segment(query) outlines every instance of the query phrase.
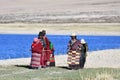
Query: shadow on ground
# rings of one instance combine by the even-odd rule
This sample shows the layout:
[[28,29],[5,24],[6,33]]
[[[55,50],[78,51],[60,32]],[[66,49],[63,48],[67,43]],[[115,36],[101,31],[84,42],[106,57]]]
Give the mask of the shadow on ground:
[[27,65],[15,65],[13,66],[20,67],[27,68],[28,69],[32,69],[31,66]]
[[57,68],[67,69],[70,70],[70,68],[66,66],[58,66]]
[[[29,65],[13,65],[16,67],[20,67],[30,69],[34,69]],[[66,69],[70,70],[70,68],[66,66],[56,66],[53,68],[57,68]],[[51,66],[50,68],[52,68]]]

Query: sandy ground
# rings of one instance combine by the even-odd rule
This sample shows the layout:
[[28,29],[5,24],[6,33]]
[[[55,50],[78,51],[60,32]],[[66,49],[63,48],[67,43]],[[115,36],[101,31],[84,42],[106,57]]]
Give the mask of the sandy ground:
[[[119,51],[120,53],[120,49],[112,49],[110,50],[104,50],[98,51],[88,52],[87,55],[88,53],[86,61],[85,68],[98,68],[102,67],[115,68],[120,68],[120,62],[119,64],[120,60],[120,56],[119,58],[120,54]],[[67,55],[59,55],[61,56],[56,56],[56,65],[59,66],[67,66]]]
[[[98,51],[88,52],[87,58],[86,61],[85,68],[101,68],[105,67],[110,68],[120,68],[120,56],[119,58],[120,54],[120,49],[112,49],[110,50],[106,50]],[[29,65],[30,63],[31,58],[21,58],[19,59],[12,59],[4,60],[0,60],[0,66],[16,65]],[[57,55],[56,57],[55,55],[56,66],[67,66],[65,67],[69,66],[67,64],[67,55]]]

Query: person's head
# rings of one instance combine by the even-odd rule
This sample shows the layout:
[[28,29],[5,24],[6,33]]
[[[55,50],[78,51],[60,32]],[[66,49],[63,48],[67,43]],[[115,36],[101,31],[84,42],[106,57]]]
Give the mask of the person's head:
[[72,38],[70,39],[76,39],[77,37],[75,33],[72,33],[70,37]]
[[42,30],[43,36],[47,35],[46,34],[46,30]]
[[39,39],[38,38],[34,38],[33,42],[35,42],[35,43],[39,41]]
[[81,44],[85,44],[86,43],[84,39],[81,39]]
[[43,38],[44,34],[41,32],[39,32],[38,37],[39,39]]

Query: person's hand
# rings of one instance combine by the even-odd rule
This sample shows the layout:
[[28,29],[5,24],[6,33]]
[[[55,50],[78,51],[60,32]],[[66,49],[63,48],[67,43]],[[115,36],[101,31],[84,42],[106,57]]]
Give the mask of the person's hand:
[[50,54],[50,57],[52,57],[52,54]]
[[50,65],[50,61],[47,61],[47,65]]

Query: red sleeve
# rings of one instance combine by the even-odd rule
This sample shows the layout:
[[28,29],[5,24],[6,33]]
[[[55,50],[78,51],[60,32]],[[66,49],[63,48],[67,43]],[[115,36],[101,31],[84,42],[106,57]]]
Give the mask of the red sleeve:
[[37,44],[32,44],[32,52],[34,52],[41,53],[43,48],[41,44],[42,43],[35,43]]
[[46,48],[46,49],[50,49],[50,42],[48,38],[46,37],[45,36]]

